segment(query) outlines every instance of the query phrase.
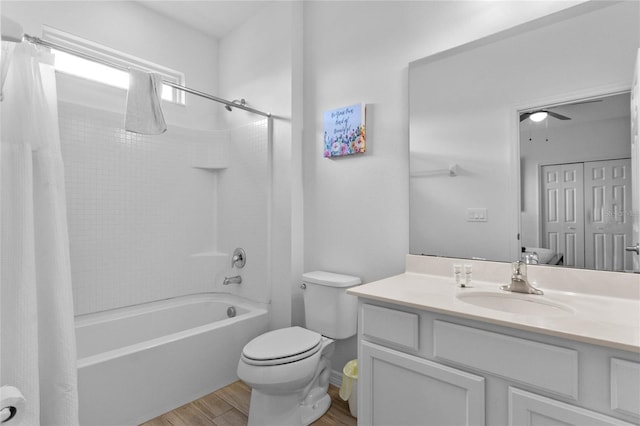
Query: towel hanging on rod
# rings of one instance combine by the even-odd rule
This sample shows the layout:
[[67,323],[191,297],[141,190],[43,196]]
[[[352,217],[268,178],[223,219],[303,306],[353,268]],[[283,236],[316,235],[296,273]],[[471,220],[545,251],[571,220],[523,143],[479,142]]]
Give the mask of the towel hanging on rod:
[[161,81],[161,76],[157,74],[131,69],[130,76],[129,90],[127,94],[125,121],[125,130],[142,134],[153,134],[155,135],[164,133],[167,129],[160,103],[162,88]]
[[[23,33],[21,25],[3,15],[1,18],[2,41],[19,42],[25,41],[61,51],[95,62],[124,71],[129,72],[129,68],[118,64],[113,63],[55,43],[40,39],[40,38]],[[243,110],[266,117],[271,117],[270,113],[262,111],[221,98],[166,80],[162,80],[162,83],[175,89],[179,90],[223,104],[227,106]]]

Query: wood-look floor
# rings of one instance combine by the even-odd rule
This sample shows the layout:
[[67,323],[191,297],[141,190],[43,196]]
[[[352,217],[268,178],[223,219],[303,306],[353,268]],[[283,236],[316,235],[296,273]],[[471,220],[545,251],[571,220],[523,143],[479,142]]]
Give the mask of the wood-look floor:
[[[241,381],[237,381],[221,389],[151,420],[140,426],[193,426],[204,425],[227,426],[247,426],[251,392],[251,388]],[[337,425],[350,426],[357,426],[357,420],[350,415],[348,404],[338,396],[338,388],[331,385],[328,390],[332,400],[330,410],[313,424],[313,426],[333,426]]]

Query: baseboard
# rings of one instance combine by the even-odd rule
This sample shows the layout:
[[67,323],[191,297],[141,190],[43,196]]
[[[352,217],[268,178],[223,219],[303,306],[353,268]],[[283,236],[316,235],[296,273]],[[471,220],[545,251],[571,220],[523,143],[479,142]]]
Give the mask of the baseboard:
[[341,386],[342,382],[342,371],[331,370],[331,374],[329,380],[330,384],[331,384],[339,388]]

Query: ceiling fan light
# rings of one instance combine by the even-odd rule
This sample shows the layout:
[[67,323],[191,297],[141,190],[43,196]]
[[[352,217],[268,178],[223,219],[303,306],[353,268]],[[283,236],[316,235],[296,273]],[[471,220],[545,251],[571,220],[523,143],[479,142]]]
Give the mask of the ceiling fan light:
[[547,118],[548,114],[547,112],[543,111],[539,111],[530,115],[529,117],[532,121],[536,122],[540,122]]

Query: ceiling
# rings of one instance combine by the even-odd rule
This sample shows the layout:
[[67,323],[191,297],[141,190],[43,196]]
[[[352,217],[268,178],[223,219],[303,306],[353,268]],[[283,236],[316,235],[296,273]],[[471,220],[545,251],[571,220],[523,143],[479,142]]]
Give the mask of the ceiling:
[[231,31],[244,23],[270,2],[270,0],[206,0],[192,1],[186,0],[180,1],[138,0],[139,4],[158,13],[202,32],[207,35],[218,39],[223,37]]
[[586,101],[580,101],[541,109],[546,109],[566,116],[571,118],[571,120],[558,120],[550,117],[539,123],[534,123],[529,120],[525,120],[520,123],[521,128],[533,127],[543,125],[551,127],[559,127],[578,124],[584,122],[591,122],[606,119],[628,117],[630,116],[630,93],[621,93],[623,94],[614,95]]

